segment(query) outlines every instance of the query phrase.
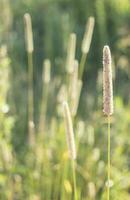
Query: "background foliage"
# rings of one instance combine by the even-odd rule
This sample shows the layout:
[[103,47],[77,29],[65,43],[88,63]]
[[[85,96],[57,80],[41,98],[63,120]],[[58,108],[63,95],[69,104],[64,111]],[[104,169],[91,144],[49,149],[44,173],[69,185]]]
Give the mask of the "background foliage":
[[[111,191],[112,199],[127,200],[130,198],[130,173],[129,146],[130,118],[129,113],[130,105],[129,101],[130,97],[129,93],[130,71],[129,67],[130,59],[130,7],[129,0],[74,0],[16,0],[0,0],[0,106],[0,199],[28,199],[32,200],[45,199],[47,200],[68,199],[72,198],[73,189],[71,183],[71,176],[70,167],[66,151],[66,145],[64,133],[64,125],[59,106],[57,102],[57,96],[61,86],[65,78],[65,65],[67,44],[70,32],[75,32],[77,35],[77,47],[76,58],[80,60],[81,56],[81,43],[85,28],[86,22],[89,16],[94,16],[96,21],[90,52],[85,66],[85,70],[83,78],[83,87],[76,121],[74,125],[77,144],[78,142],[77,181],[78,189],[82,199],[105,199],[106,158],[106,146],[107,142],[106,127],[106,122],[102,115],[102,48],[107,43],[111,48],[113,58],[114,90],[115,113],[112,122],[112,132],[111,136],[112,144],[112,177],[114,184]],[[46,139],[43,141],[38,140],[35,150],[29,150],[27,143],[27,57],[25,49],[23,15],[27,12],[31,13],[34,38],[34,44],[35,48],[33,57],[34,65],[34,113],[37,135],[42,101],[42,90],[45,89],[42,83],[43,60],[48,57],[52,62],[51,78],[48,94],[45,114],[46,116],[44,134]]]

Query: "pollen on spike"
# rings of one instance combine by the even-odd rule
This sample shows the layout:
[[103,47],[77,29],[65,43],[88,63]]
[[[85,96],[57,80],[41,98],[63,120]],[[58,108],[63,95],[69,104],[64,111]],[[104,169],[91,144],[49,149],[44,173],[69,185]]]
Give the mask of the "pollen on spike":
[[111,54],[109,46],[105,45],[107,46],[104,46],[103,51],[103,113],[108,116],[113,114],[113,89],[112,76],[111,59]]

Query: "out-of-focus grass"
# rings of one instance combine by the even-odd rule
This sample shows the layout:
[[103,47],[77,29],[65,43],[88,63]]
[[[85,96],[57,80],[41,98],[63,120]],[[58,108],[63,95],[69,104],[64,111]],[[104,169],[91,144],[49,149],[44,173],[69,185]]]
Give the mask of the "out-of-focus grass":
[[[6,54],[1,60],[1,80],[0,84],[1,90],[1,97],[0,95],[1,103],[0,107],[1,109],[1,128],[0,155],[1,159],[0,166],[1,170],[0,179],[0,196],[2,200],[14,198],[19,199],[31,199],[29,200],[38,199],[48,199],[46,200],[55,199],[73,199],[73,190],[71,165],[68,156],[67,145],[66,145],[64,125],[62,114],[62,110],[58,110],[57,115],[52,117],[49,122],[44,112],[43,121],[44,125],[41,133],[38,131],[34,148],[25,148],[25,151],[16,156],[17,152],[12,151],[13,147],[11,141],[11,130],[13,119],[6,103],[6,97],[8,90],[9,81],[7,76],[9,68],[9,62]],[[105,186],[107,165],[106,166],[107,161],[106,157],[107,153],[107,122],[102,115],[101,108],[91,113],[91,115],[86,122],[77,117],[74,123],[74,128],[77,147],[77,163],[76,167],[77,187],[79,199],[106,199],[106,190]],[[129,168],[129,129],[130,131],[129,122],[130,119],[129,114],[129,108],[124,108],[121,97],[115,97],[115,113],[112,122],[111,139],[112,143],[111,154],[111,166],[112,178],[114,185],[111,189],[111,198],[121,200],[122,198],[129,199],[129,175],[130,177]],[[48,96],[55,87],[52,85],[53,76],[51,80],[48,84]],[[57,101],[56,106],[60,106]],[[60,88],[63,86],[60,82]],[[45,97],[43,94],[43,103]],[[49,106],[45,100],[46,104],[45,106]]]
[[[13,106],[11,111],[9,104],[10,100],[10,78],[13,74],[8,75],[12,64],[6,51],[6,46],[0,48],[0,199],[4,200],[8,199],[29,200],[73,200],[73,185],[71,164],[69,159],[65,136],[64,123],[62,113],[63,113],[61,103],[67,96],[68,89],[66,84],[69,84],[65,67],[64,59],[58,58],[54,61],[54,56],[59,51],[53,52],[51,46],[50,37],[54,37],[51,30],[55,27],[49,27],[49,34],[46,33],[46,39],[45,44],[47,51],[53,59],[51,78],[49,82],[45,83],[43,78],[43,83],[39,81],[37,85],[43,86],[42,106],[38,105],[41,115],[40,120],[36,119],[36,121],[40,121],[40,128],[38,128],[38,122],[36,128],[36,138],[34,148],[29,147],[27,142],[22,141],[20,133],[21,129],[26,130],[24,126],[27,121],[24,114],[26,107],[22,108],[23,114],[20,113],[20,108]],[[105,184],[107,172],[107,121],[102,115],[102,73],[100,70],[97,77],[96,92],[95,97],[87,89],[87,94],[82,96],[83,100],[80,103],[79,110],[84,111],[84,119],[81,115],[77,115],[74,120],[74,127],[77,149],[77,163],[76,168],[77,188],[79,199],[86,200],[106,200],[106,189]],[[111,44],[114,39],[115,42],[113,58],[118,68],[115,69],[114,90],[115,113],[112,119],[111,142],[111,165],[112,179],[114,184],[111,190],[111,199],[118,200],[130,200],[130,172],[129,148],[130,144],[129,140],[130,124],[129,126],[130,118],[129,112],[130,106],[128,100],[128,92],[129,85],[126,85],[129,80],[129,51],[129,39],[126,28],[124,33],[121,29],[117,29],[121,38],[112,37]],[[108,38],[108,34],[106,26],[105,7],[103,1],[96,1],[97,27],[96,32],[100,33],[100,39],[102,43]],[[108,8],[116,8],[118,14],[121,12],[124,16],[129,8],[127,0],[122,1],[118,10],[116,1],[110,1]],[[15,94],[25,95],[26,86],[26,78],[27,74],[21,73],[15,67],[12,71],[24,80],[25,82],[20,88],[19,93],[14,89]],[[127,90],[122,90],[119,77],[123,77]],[[22,105],[21,100],[17,96],[12,104],[19,104],[19,107]],[[62,67],[56,75],[57,69],[54,69],[54,62]],[[50,22],[50,19],[46,19],[50,25],[58,19],[54,17],[54,21]],[[94,99],[96,102],[96,110],[92,110]],[[22,120],[19,122],[20,126],[16,127],[19,115]],[[19,42],[15,43],[17,49],[21,50]],[[23,138],[27,141],[27,132],[25,131]],[[11,40],[12,43],[17,37],[17,33]],[[13,63],[18,52],[15,51],[14,58]],[[67,36],[65,34],[64,43],[66,43]],[[27,68],[22,65],[26,61],[22,61],[21,67]],[[64,21],[69,21],[66,15]],[[33,10],[36,4],[33,1]],[[99,55],[102,49],[98,48]],[[38,69],[38,65],[36,65],[34,70]],[[88,111],[85,107],[87,101]],[[57,13],[54,7],[53,13]],[[91,49],[92,55],[95,50]],[[15,126],[15,134],[14,136],[13,132]],[[9,17],[8,22],[13,18]],[[98,64],[101,65],[101,58]],[[65,26],[67,30],[71,28]],[[98,57],[95,54],[93,58]],[[16,13],[15,17],[20,14]],[[4,33],[4,29],[0,33]],[[123,104],[127,101],[127,105]],[[118,51],[115,50],[117,47]]]

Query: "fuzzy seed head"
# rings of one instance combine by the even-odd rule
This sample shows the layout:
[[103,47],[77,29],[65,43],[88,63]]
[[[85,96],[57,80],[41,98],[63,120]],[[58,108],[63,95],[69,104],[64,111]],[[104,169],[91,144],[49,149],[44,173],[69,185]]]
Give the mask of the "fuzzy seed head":
[[104,46],[103,51],[103,111],[105,115],[109,116],[113,114],[113,89],[112,76],[111,59],[111,54],[109,46]]
[[75,105],[76,107],[75,103],[76,105],[77,93],[78,79],[78,62],[76,59],[74,62],[74,66],[73,71],[71,75],[70,86],[69,96],[70,98],[70,103],[71,113],[73,117],[75,114]]
[[71,33],[69,39],[67,53],[67,54],[66,69],[68,73],[72,73],[73,71],[74,62],[75,58],[76,46],[76,34],[75,33]]
[[64,115],[65,123],[66,132],[66,136],[68,147],[69,155],[70,159],[74,160],[75,158],[76,160],[76,148],[75,144],[74,135],[72,121],[70,113],[69,107],[67,102],[63,102]]
[[95,21],[94,17],[89,17],[88,21],[87,22],[85,33],[83,39],[81,48],[82,52],[82,53],[87,54],[89,51],[91,43],[93,33]]
[[80,98],[82,87],[82,82],[83,81],[79,80],[77,82],[77,91],[76,95],[75,102],[74,101],[72,106],[73,106],[72,112],[72,116],[76,116],[79,104]]
[[45,59],[44,63],[43,64],[44,69],[43,72],[43,79],[44,83],[48,84],[50,82],[51,72],[51,63],[49,59]]
[[34,48],[33,45],[33,40],[32,25],[31,18],[30,14],[26,13],[27,14],[24,14],[25,29],[25,34],[26,46],[27,52],[32,53]]
[[72,73],[71,76],[70,84],[69,93],[68,98],[69,96],[69,101],[71,110],[71,114],[74,118],[77,113],[77,111],[79,103],[80,96],[82,87],[82,81],[78,79],[79,65],[77,60],[75,60],[74,63],[74,68]]

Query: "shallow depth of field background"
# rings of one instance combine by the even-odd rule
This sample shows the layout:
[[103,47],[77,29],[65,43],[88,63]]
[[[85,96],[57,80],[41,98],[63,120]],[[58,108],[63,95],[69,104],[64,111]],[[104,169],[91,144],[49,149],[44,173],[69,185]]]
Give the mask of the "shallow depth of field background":
[[[112,178],[114,184],[111,190],[111,200],[130,200],[130,4],[129,0],[40,0],[0,0],[0,200],[73,200],[73,189],[70,162],[68,158],[67,151],[64,122],[62,114],[61,97],[60,91],[65,79],[65,68],[67,44],[70,33],[74,31],[77,35],[76,57],[80,62],[81,56],[81,44],[85,28],[86,22],[89,16],[95,16],[95,26],[90,51],[88,55],[83,76],[83,86],[77,115],[74,124],[75,137],[78,142],[77,163],[76,171],[78,192],[81,200],[106,200],[106,190],[105,183],[106,179],[107,161],[107,129],[106,120],[102,113],[102,50],[104,45],[108,44],[111,49],[113,61],[114,107],[114,114],[112,118],[111,140],[112,142],[111,146]],[[34,39],[34,52],[33,56],[34,68],[34,108],[35,130],[37,136],[42,104],[45,106],[43,141],[37,140],[35,149],[28,148],[27,117],[27,54],[25,48],[23,15],[27,12],[31,14]],[[45,88],[46,97],[42,99],[42,93],[44,85],[42,82],[43,60],[47,58],[51,60],[51,80],[47,89]]]

